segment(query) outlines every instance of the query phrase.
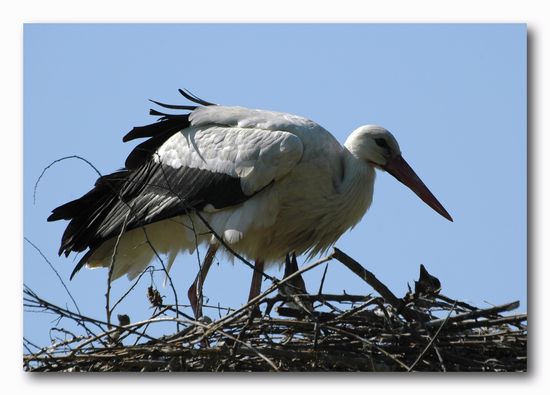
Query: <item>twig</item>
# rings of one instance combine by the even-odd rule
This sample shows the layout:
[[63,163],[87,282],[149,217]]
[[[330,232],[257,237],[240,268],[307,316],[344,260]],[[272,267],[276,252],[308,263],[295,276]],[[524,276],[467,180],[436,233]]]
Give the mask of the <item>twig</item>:
[[[332,253],[330,255],[304,267],[293,273],[282,280],[274,284],[265,291],[256,297],[249,301],[249,302],[239,309],[234,311],[223,318],[214,323],[210,330],[216,330],[224,324],[233,320],[243,313],[247,312],[249,308],[265,298],[268,295],[293,278],[325,262],[330,261],[333,257]],[[207,332],[205,335],[209,334]]]
[[68,156],[60,158],[56,160],[55,160],[45,167],[36,181],[34,186],[33,193],[33,204],[35,204],[36,200],[36,196],[38,185],[44,175],[48,169],[52,167],[55,164],[65,160],[72,159],[77,159],[82,161],[86,163],[101,177],[103,175],[99,171],[91,162],[84,158],[80,156],[76,155],[70,155],[72,156]]
[[[303,315],[300,310],[280,308],[280,313],[289,314],[296,319],[274,318],[266,315],[253,317],[247,314],[250,307],[263,303],[270,305],[278,301],[292,301],[292,298],[280,296],[268,297],[295,276],[329,261],[333,256],[328,256],[284,278],[246,305],[209,324],[198,322],[180,312],[185,319],[172,317],[179,309],[179,305],[158,305],[150,318],[141,322],[110,328],[95,336],[71,338],[58,342],[56,336],[51,346],[23,357],[24,370],[37,371],[124,371],[128,370],[159,371],[189,370],[200,371],[273,371],[277,370],[384,371],[522,371],[526,369],[526,353],[527,329],[517,323],[527,320],[525,313],[509,317],[499,317],[498,312],[518,307],[515,303],[483,309],[468,310],[464,313],[458,302],[450,305],[427,297],[420,303],[409,303],[411,310],[431,315],[435,312],[448,311],[446,320],[430,320],[430,325],[410,325],[403,316],[391,312],[395,308],[381,297],[368,295],[294,295],[308,302],[330,300],[336,304],[349,306],[336,315],[334,310],[327,312],[314,308],[312,317]],[[106,323],[85,317],[39,300],[29,289],[25,289],[24,303],[25,309],[41,308],[43,312],[88,322],[104,329]],[[175,321],[184,326],[183,330],[168,336],[152,336],[161,325]],[[133,345],[124,346],[121,341],[135,334],[137,339]],[[26,352],[31,352],[32,346],[25,342]],[[198,346],[206,341],[211,345],[207,348]],[[508,328],[508,323],[517,326],[519,330]],[[215,307],[221,315],[222,306]]]
[[258,269],[241,255],[239,254],[230,247],[221,236],[218,235],[208,222],[202,215],[198,210],[195,213],[203,223],[220,243],[228,251],[234,256],[254,271],[261,273],[263,277],[268,279],[272,281],[273,283],[277,283],[278,281],[275,277],[268,275],[262,271]]
[[[142,230],[145,236],[147,242],[150,247],[154,253],[156,257],[161,264],[164,273],[169,282],[174,298],[175,305],[179,305],[177,293],[174,284],[170,275],[162,259],[153,245],[148,236],[146,228],[142,226]],[[180,325],[179,321],[176,321],[176,330],[179,331],[180,329]],[[179,310],[176,309],[176,318],[180,317],[179,316]]]
[[321,295],[322,293],[324,283],[328,268],[328,262],[325,266],[321,279],[317,295]]
[[115,265],[116,259],[115,259],[118,251],[118,247],[122,236],[125,231],[130,211],[128,211],[124,219],[124,221],[120,231],[117,237],[111,258],[108,272],[107,283],[107,287],[105,296],[106,300],[106,307],[105,305],[106,313],[107,323],[109,330],[111,327],[111,317],[112,311],[110,307],[110,296],[112,277]]
[[370,348],[374,349],[380,352],[384,355],[392,360],[405,369],[410,368],[398,358],[392,355],[385,350],[374,344],[368,340],[356,334],[340,328],[329,325],[324,325],[322,324],[325,328],[333,330],[354,338],[359,340]]
[[[519,307],[519,301],[514,302],[485,309],[479,309],[466,313],[458,314],[453,317],[447,317],[444,319],[435,319],[424,324],[428,328],[439,326],[443,321],[449,321],[449,323],[453,323],[470,319],[490,316],[504,311],[508,311],[513,310]],[[455,302],[452,311],[454,311]]]
[[361,265],[346,254],[336,248],[334,248],[333,256],[366,282],[374,288],[380,295],[409,321],[425,321],[427,317],[423,314],[419,312],[411,310],[399,299],[382,283],[374,276],[374,274],[367,270]]
[[61,283],[71,300],[75,306],[76,309],[80,314],[80,310],[78,305],[65,283],[57,271],[53,266],[51,263],[38,247],[26,237],[24,237],[24,240],[30,244],[42,257],[44,259],[51,269],[55,274]]
[[437,338],[439,334],[443,328],[450,318],[456,306],[456,303],[454,303],[446,318],[445,318],[428,344],[414,362],[408,369],[408,372],[412,371],[412,370],[422,358],[425,354],[431,347]]
[[114,303],[111,309],[113,312],[117,306],[123,301],[138,284],[142,277],[149,271],[154,268],[152,266],[148,266],[138,277],[124,294],[118,299],[116,303]]

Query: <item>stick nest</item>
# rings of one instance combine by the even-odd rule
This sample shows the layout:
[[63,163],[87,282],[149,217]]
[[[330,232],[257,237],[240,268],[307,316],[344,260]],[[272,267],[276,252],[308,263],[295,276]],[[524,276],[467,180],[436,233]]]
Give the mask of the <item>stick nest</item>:
[[[486,308],[480,308],[441,295],[439,280],[421,267],[420,279],[404,298],[398,298],[372,274],[339,250],[335,250],[331,255],[276,282],[262,294],[238,310],[227,309],[227,314],[215,321],[205,318],[197,321],[181,312],[175,305],[163,305],[157,290],[150,288],[148,297],[156,312],[146,321],[130,323],[127,316],[120,316],[118,325],[90,318],[42,299],[29,288],[25,289],[24,303],[27,309],[45,311],[73,320],[82,328],[84,334],[65,333],[65,338],[41,349],[26,340],[27,353],[23,357],[24,369],[32,372],[135,371],[199,371],[203,372],[242,371],[527,371],[527,314],[502,314],[518,309],[518,302]],[[338,260],[371,285],[377,294],[359,295],[305,294],[296,280],[299,274],[330,260]],[[155,325],[172,321],[179,327],[175,334],[156,337],[150,335]]]

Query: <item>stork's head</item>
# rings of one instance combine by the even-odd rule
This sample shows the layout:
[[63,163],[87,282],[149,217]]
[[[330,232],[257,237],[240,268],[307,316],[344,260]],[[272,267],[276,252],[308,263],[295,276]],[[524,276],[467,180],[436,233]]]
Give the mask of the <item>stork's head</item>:
[[359,159],[364,161],[369,165],[389,173],[402,183],[408,187],[427,204],[433,209],[448,220],[452,221],[452,218],[442,205],[435,197],[414,171],[402,157],[399,145],[394,137],[389,131],[382,127],[375,125],[366,125],[358,128],[349,136],[345,144],[346,148]]

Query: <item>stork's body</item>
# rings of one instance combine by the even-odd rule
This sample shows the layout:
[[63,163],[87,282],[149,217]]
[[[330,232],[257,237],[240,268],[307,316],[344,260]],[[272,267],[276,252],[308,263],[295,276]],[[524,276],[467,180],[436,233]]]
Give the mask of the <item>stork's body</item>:
[[[450,219],[449,215],[401,158],[399,147],[391,134],[382,128],[374,126],[361,127],[351,134],[343,146],[327,131],[315,122],[293,115],[268,111],[210,105],[184,108],[192,110],[190,114],[165,116],[157,123],[134,129],[125,137],[125,141],[142,137],[151,138],[135,148],[126,161],[126,169],[101,178],[87,195],[54,210],[50,220],[71,219],[63,238],[60,253],[90,249],[76,267],[75,272],[84,264],[90,267],[110,267],[116,244],[116,262],[113,269],[113,279],[126,274],[133,279],[147,266],[157,253],[168,255],[169,268],[180,251],[192,251],[203,242],[217,247],[221,239],[233,250],[251,259],[268,263],[281,263],[289,253],[314,255],[332,246],[343,233],[359,221],[371,204],[376,167],[388,170],[412,189],[435,210]],[[200,104],[210,104],[196,100]]]

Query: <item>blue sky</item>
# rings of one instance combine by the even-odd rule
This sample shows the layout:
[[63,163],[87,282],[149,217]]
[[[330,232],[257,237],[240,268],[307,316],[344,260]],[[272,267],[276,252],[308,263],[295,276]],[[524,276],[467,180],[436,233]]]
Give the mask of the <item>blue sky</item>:
[[[397,136],[403,155],[454,218],[454,224],[445,221],[390,175],[378,173],[372,207],[361,222],[335,244],[368,268],[401,297],[417,277],[421,262],[442,281],[443,293],[481,306],[519,300],[523,311],[527,310],[526,157],[526,26],[521,24],[455,25],[356,25],[36,25],[26,25],[24,31],[24,235],[41,249],[67,283],[85,313],[103,318],[106,270],[83,270],[69,283],[68,278],[77,259],[56,256],[65,223],[46,223],[50,210],[87,192],[98,175],[85,164],[75,160],[61,162],[50,169],[40,182],[33,205],[33,186],[45,166],[62,156],[79,155],[89,160],[104,174],[120,168],[134,143],[122,144],[121,137],[134,126],[154,121],[148,114],[151,99],[172,103],[184,102],[176,88],[187,88],[207,101],[289,112],[309,117],[324,126],[342,142],[353,129],[368,122],[383,125]],[[239,306],[246,301],[251,273],[247,267],[222,262],[210,272],[204,291],[212,304]],[[24,243],[24,282],[45,298],[64,305],[68,299],[57,278],[33,247]],[[370,293],[362,281],[336,263],[330,263],[325,284],[326,292]],[[188,255],[180,255],[172,273],[182,302],[196,272],[196,260]],[[35,343],[45,344],[51,316],[25,313],[24,334]],[[143,293],[148,281],[119,308],[136,322],[150,313]],[[305,275],[310,290],[317,290],[322,269]],[[114,283],[115,293],[124,291],[131,284],[125,278]],[[274,267],[269,273],[281,275]]]

